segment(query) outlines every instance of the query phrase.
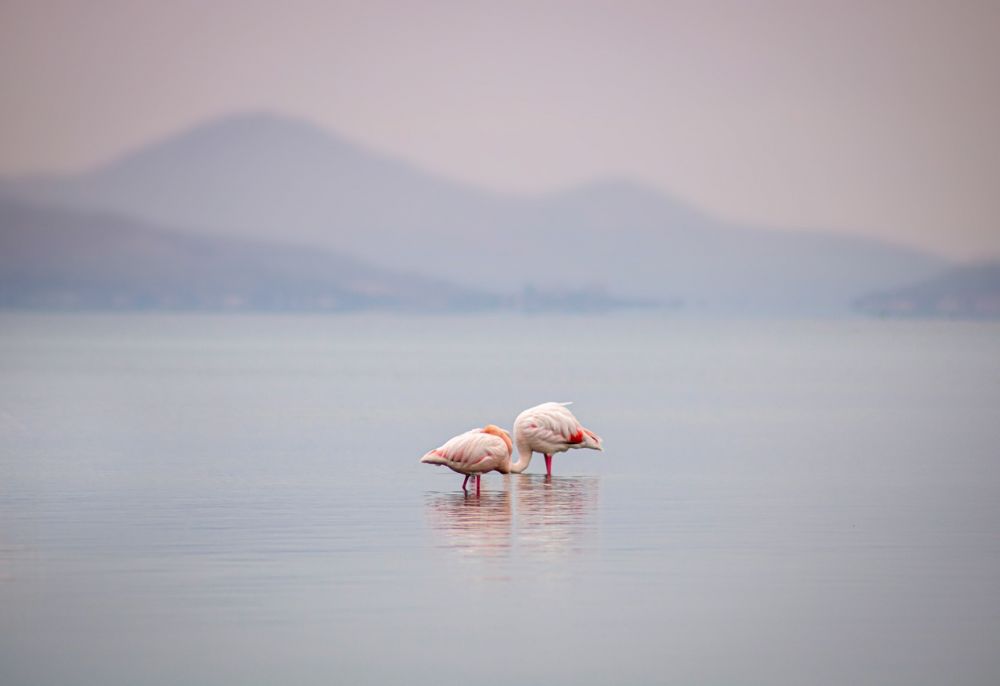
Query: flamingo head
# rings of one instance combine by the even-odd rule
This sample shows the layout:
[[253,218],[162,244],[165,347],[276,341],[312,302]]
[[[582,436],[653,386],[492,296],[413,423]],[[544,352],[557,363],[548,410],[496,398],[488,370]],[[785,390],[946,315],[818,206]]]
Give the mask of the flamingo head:
[[599,451],[603,451],[603,440],[597,435],[591,431],[585,429],[583,430],[584,436],[584,444],[588,447]]

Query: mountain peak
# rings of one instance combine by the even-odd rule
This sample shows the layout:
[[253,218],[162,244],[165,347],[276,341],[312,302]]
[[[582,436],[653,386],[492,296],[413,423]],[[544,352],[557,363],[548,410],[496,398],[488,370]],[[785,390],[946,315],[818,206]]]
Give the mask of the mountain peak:
[[303,155],[314,158],[319,154],[353,158],[364,157],[368,153],[345,139],[305,120],[265,111],[253,111],[229,115],[190,127],[147,145],[94,171],[96,175],[122,173],[132,174],[136,169],[154,168],[159,165],[176,163],[188,165],[247,163],[272,163],[291,158],[299,160]]
[[193,125],[170,136],[164,141],[152,144],[151,148],[175,140],[226,137],[237,139],[245,137],[255,138],[266,135],[320,139],[329,142],[342,140],[340,137],[319,125],[305,119],[266,110],[251,110],[233,113]]

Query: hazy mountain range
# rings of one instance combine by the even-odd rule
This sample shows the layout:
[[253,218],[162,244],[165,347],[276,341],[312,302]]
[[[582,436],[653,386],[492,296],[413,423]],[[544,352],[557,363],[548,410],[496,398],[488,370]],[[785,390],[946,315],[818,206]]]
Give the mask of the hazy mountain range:
[[876,315],[901,317],[922,316],[974,318],[1000,318],[1000,263],[987,263],[954,268],[934,278],[904,287],[869,295],[859,299],[857,305],[860,310]]
[[[161,141],[85,174],[5,180],[0,190],[8,198],[1,216],[5,251],[19,244],[34,257],[19,268],[19,283],[41,270],[47,250],[77,264],[75,282],[81,284],[103,250],[123,256],[120,246],[146,242],[150,269],[139,270],[148,290],[156,273],[162,284],[177,283],[185,269],[199,274],[205,297],[216,287],[218,298],[238,280],[268,303],[267,293],[291,292],[300,286],[321,300],[328,288],[331,301],[347,302],[352,292],[361,308],[373,297],[412,298],[408,306],[419,309],[421,300],[432,308],[503,306],[527,288],[551,302],[587,302],[590,295],[608,305],[638,301],[681,302],[686,309],[756,312],[826,312],[844,310],[863,295],[926,279],[950,266],[940,258],[914,250],[841,234],[777,231],[726,223],[650,188],[625,181],[603,181],[563,192],[527,197],[492,193],[443,179],[392,158],[376,154],[303,122],[267,115],[243,115],[216,121]],[[50,226],[44,239],[28,235],[40,225]],[[3,260],[4,276],[14,266]],[[170,237],[182,237],[169,250]]]

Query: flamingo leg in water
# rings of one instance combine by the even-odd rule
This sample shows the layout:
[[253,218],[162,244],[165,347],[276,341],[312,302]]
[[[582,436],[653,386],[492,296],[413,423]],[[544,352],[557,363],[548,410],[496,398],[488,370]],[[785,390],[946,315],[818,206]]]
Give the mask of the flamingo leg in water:
[[466,486],[468,481],[470,477],[470,475],[466,475],[464,481],[463,480],[462,491],[467,492]]
[[547,476],[551,477],[552,473],[551,465],[552,465],[552,454],[545,454],[544,457],[545,459]]
[[481,475],[478,475],[474,478],[476,478],[476,493],[478,497],[480,495],[481,479]]

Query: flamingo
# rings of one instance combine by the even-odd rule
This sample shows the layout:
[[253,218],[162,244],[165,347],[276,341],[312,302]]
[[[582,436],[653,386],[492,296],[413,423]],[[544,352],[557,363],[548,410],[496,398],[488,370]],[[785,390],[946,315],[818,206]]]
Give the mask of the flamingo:
[[492,471],[503,473],[519,473],[526,469],[530,461],[530,453],[527,460],[520,459],[514,464],[511,459],[513,446],[509,433],[497,426],[491,424],[483,428],[473,429],[450,439],[443,445],[425,454],[420,461],[424,463],[447,466],[454,471],[466,475],[461,489],[467,492],[466,487],[470,477],[475,477],[476,493],[480,495],[480,483],[482,474]]
[[530,462],[533,452],[542,452],[545,458],[547,476],[551,477],[552,454],[560,452],[564,452],[570,449],[587,448],[603,451],[602,439],[591,431],[582,426],[575,416],[566,407],[569,403],[547,402],[525,410],[519,414],[514,423],[514,438],[518,453],[518,464]]

